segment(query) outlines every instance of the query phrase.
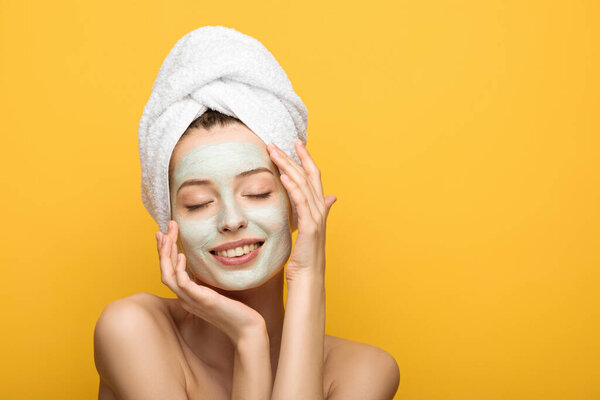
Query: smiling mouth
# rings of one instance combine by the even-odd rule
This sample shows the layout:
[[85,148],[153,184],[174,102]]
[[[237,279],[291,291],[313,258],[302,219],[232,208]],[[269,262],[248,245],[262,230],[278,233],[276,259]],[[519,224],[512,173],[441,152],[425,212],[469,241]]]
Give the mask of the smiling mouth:
[[212,255],[232,259],[241,258],[251,253],[255,250],[261,247],[264,243],[262,240],[253,244],[249,245],[240,246],[236,248],[230,249],[223,251],[217,252],[213,250],[209,251]]

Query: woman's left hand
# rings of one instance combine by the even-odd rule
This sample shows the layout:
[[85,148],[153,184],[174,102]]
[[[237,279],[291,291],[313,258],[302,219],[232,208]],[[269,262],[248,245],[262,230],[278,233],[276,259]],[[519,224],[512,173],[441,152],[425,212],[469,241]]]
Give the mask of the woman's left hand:
[[267,148],[273,161],[283,172],[280,177],[281,181],[295,205],[298,216],[298,234],[286,271],[286,278],[288,282],[307,277],[313,277],[324,278],[325,262],[326,221],[331,207],[338,198],[333,195],[323,196],[323,190],[320,171],[306,149],[302,141],[298,140],[294,143],[296,151],[303,166],[299,165],[273,143],[269,144]]

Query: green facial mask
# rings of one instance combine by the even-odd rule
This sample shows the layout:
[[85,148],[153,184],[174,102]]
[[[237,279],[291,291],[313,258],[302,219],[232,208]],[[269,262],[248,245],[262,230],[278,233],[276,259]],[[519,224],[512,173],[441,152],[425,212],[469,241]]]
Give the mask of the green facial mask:
[[[211,180],[215,185],[202,189],[202,203],[210,202],[207,208],[188,211],[182,204],[178,209],[177,196],[172,196],[173,219],[179,224],[179,234],[187,260],[188,266],[201,281],[226,290],[242,290],[260,286],[276,274],[288,259],[291,251],[291,238],[287,192],[275,176],[268,176],[274,182],[269,187],[274,188],[269,198],[262,200],[247,196],[264,192],[254,189],[260,185],[253,184],[251,176],[234,179],[239,173],[262,167],[274,171],[267,150],[251,142],[222,142],[196,146],[188,151],[181,159],[173,173],[173,187],[177,190],[185,180],[194,178]],[[218,245],[245,238],[258,238],[264,241],[256,258],[242,265],[223,265],[209,250]],[[227,226],[236,230],[223,229]]]

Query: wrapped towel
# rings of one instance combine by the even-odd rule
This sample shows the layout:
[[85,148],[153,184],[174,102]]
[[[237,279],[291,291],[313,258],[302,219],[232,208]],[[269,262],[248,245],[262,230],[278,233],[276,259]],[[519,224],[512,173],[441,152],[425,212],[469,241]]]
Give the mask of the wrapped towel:
[[[257,40],[233,29],[221,26],[204,26],[189,32],[177,41],[163,62],[152,88],[152,92],[143,112],[139,125],[138,137],[142,171],[141,190],[143,204],[165,234],[171,217],[168,169],[171,154],[177,142],[189,125],[209,108],[239,119],[267,144],[272,141],[300,165],[294,146],[295,140],[299,139],[306,144],[307,110],[301,99],[295,92],[286,74],[270,52]],[[292,199],[292,230],[297,230],[297,212]]]

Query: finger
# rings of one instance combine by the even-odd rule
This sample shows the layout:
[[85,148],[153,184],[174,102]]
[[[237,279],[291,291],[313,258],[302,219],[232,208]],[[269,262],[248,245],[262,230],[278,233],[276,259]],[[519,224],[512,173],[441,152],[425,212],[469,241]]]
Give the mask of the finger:
[[299,230],[304,229],[303,227],[305,223],[314,223],[315,219],[312,214],[306,197],[296,183],[291,180],[286,174],[281,175],[281,180],[283,184],[296,206],[298,217],[298,226]]
[[[321,216],[325,215],[326,210],[323,197],[323,190],[320,177],[320,172],[317,168],[317,178],[314,177],[315,173],[312,166],[309,165],[309,161],[316,169],[316,164],[312,161],[305,148],[302,147],[303,144],[301,140],[296,140],[295,145],[296,151],[302,164],[302,175],[306,181],[306,185],[310,190],[313,196],[315,206],[319,211]],[[304,155],[301,150],[304,150],[308,156],[308,160],[304,159]],[[288,158],[291,162],[291,159],[288,155]]]
[[[302,147],[303,143],[299,138],[294,144],[297,153],[300,159],[301,165],[300,165],[287,154],[280,149],[273,143],[274,148],[279,149],[285,161],[287,161],[289,165],[293,166],[298,172],[307,182],[306,186],[308,187],[313,194],[315,200],[315,204],[319,205],[323,203],[323,191],[320,176],[320,172],[308,154],[305,148]],[[325,208],[324,207],[318,206],[319,210],[324,214]],[[315,173],[314,169],[316,169],[317,179],[313,178]],[[306,155],[308,155],[308,160],[302,158]],[[310,162],[314,166],[309,166]]]
[[161,241],[159,253],[159,257],[161,269],[161,274],[162,280],[172,291],[176,285],[175,277],[175,273],[172,262],[171,263],[170,250],[171,246],[170,239],[168,236],[163,235]]
[[[304,194],[307,200],[307,203],[312,215],[316,218],[324,214],[324,208],[321,201],[318,201],[316,193],[311,184],[304,170],[293,160],[288,155],[276,147],[273,153],[274,159],[278,166],[280,166],[284,173],[292,179]],[[292,167],[293,164],[297,167]]]
[[325,197],[326,213],[326,215],[327,217],[333,204],[337,201],[337,197],[333,195],[329,195]]
[[281,168],[287,173],[289,168],[292,168],[300,173],[302,170],[302,166],[298,164],[295,160],[293,160],[281,149],[272,141],[267,147],[267,148],[272,159],[274,157],[277,159],[281,159],[281,161],[289,161],[289,164],[285,163]]
[[315,210],[305,192],[298,183],[297,183],[286,174],[282,174],[280,178],[283,185],[292,201],[295,205],[299,219],[302,214],[305,221],[318,221],[318,211]]
[[161,232],[157,232],[156,236],[157,240],[157,246],[159,255],[161,274],[161,281],[180,299],[185,302],[190,302],[190,298],[179,289],[177,283],[173,267],[169,257],[165,255],[168,244],[164,243],[167,241],[168,237]]
[[[278,149],[285,162],[289,165],[293,166],[296,171],[307,181],[307,187],[309,187],[314,196],[316,203],[322,203],[323,199],[323,193],[319,170],[303,145],[302,141],[298,139],[295,143],[295,148],[302,165],[300,165],[287,154],[280,149],[273,143],[272,144],[274,149]],[[316,174],[316,180],[314,177]]]
[[323,187],[322,185],[320,171],[308,153],[301,140],[298,139],[295,143],[295,148],[303,167],[304,173],[307,178],[308,184],[314,196],[316,207],[319,209],[320,213],[323,217],[326,215],[327,211],[324,200],[323,193]]
[[180,254],[176,269],[177,283],[183,295],[187,298],[191,304],[199,304],[201,309],[209,309],[214,306],[217,298],[216,293],[212,289],[199,285],[191,280],[189,276],[185,271],[185,267],[186,263],[184,254]]
[[157,238],[157,252],[160,258],[160,254],[163,242],[164,242],[164,236],[161,232],[157,232],[156,236]]
[[314,189],[321,198],[323,197],[323,190],[321,177],[321,173],[319,169],[310,155],[303,142],[298,139],[295,143],[295,148],[304,169],[307,173],[312,184]]
[[171,254],[170,252],[172,265],[174,265],[177,263],[178,253],[177,242],[178,230],[177,223],[174,221],[169,221],[169,225],[170,231],[168,234],[171,238]]
[[178,286],[183,287],[187,285],[191,282],[193,282],[185,271],[185,254],[180,253],[177,258],[178,258],[177,263],[175,267],[175,273],[176,279]]
[[194,304],[193,298],[189,294],[189,287],[193,285],[198,285],[190,279],[188,274],[185,269],[186,265],[186,256],[182,253],[177,254],[177,261],[174,269],[175,277],[175,281],[177,289],[178,295],[179,296],[184,299],[191,304]]

